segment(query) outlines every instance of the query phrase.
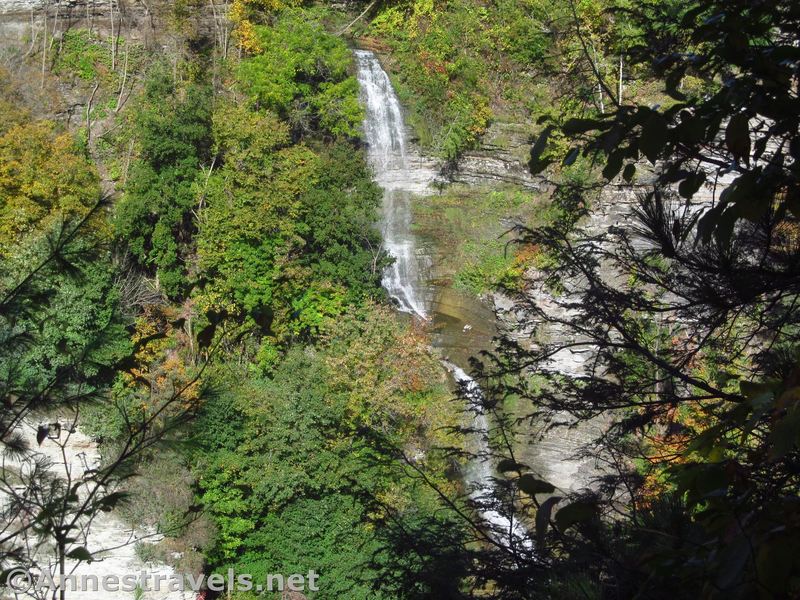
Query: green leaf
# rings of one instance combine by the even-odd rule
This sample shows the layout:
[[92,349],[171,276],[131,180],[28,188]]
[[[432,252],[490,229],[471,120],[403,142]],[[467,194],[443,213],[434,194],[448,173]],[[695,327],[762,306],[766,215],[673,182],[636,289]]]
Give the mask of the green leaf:
[[554,128],[551,124],[543,130],[532,147],[530,153],[529,168],[532,174],[539,174],[547,165],[549,161],[542,161],[541,157],[547,147],[549,138]]
[[654,111],[643,126],[639,146],[640,151],[645,155],[652,164],[655,164],[659,157],[664,151],[669,132],[668,126],[664,116]]
[[556,524],[560,531],[564,531],[576,523],[587,521],[597,515],[597,507],[595,503],[587,501],[576,501],[559,510],[556,514],[555,519]]
[[705,457],[717,443],[720,437],[724,434],[725,428],[723,424],[716,424],[704,430],[693,439],[686,447],[685,453],[697,452]]
[[630,162],[623,171],[623,177],[626,182],[631,183],[636,173],[636,165]]
[[704,242],[708,242],[716,229],[721,219],[721,217],[727,203],[721,202],[720,203],[708,210],[700,219],[698,223],[698,232],[701,238]]
[[607,180],[613,180],[619,173],[622,168],[623,160],[623,153],[620,151],[615,151],[609,156],[605,167],[603,171],[603,177]]
[[514,471],[519,471],[525,466],[511,459],[503,459],[498,463],[497,468],[498,472],[503,473]]
[[537,479],[531,474],[523,474],[518,481],[518,486],[520,490],[532,496],[538,494],[549,494],[555,492],[555,487],[551,484],[545,481]]
[[85,561],[92,562],[92,556],[85,547],[79,547],[69,551],[66,555],[66,557],[72,559],[81,561]]
[[213,339],[216,329],[216,324],[212,322],[212,323],[203,328],[197,335],[197,339],[199,348],[204,349],[209,347]]
[[693,197],[706,180],[706,174],[701,172],[692,174],[681,182],[678,189],[680,195],[685,198],[689,199]]
[[737,211],[732,207],[730,207],[722,213],[717,221],[715,228],[713,232],[717,243],[724,247],[729,244],[733,234],[734,226],[739,217],[738,218]]
[[120,491],[114,492],[102,498],[98,503],[102,511],[107,512],[111,511],[121,502],[125,501],[129,497],[129,493]]
[[[731,483],[730,476],[727,468],[727,464],[720,462],[714,462],[712,463],[699,463],[695,468],[698,472],[692,487],[687,490],[695,501],[700,501],[723,496],[727,493]],[[713,446],[706,454],[710,461],[723,450],[718,446]]]
[[684,65],[673,70],[667,75],[665,83],[665,89],[668,95],[680,101],[686,100],[686,95],[680,91],[679,87],[685,76],[686,68]]
[[705,5],[701,5],[686,12],[683,16],[681,22],[681,28],[686,29],[692,29],[696,27],[698,18],[706,9]]
[[800,407],[795,406],[780,420],[776,423],[769,437],[769,441],[771,446],[770,455],[771,459],[777,459],[781,458],[790,452],[800,441]]
[[751,554],[751,549],[750,542],[746,536],[739,536],[722,547],[718,562],[719,566],[716,584],[721,589],[729,588],[741,580],[747,562]]
[[721,193],[720,200],[733,205],[730,210],[733,221],[743,218],[755,222],[761,219],[769,208],[768,199],[770,194],[763,194],[759,188],[760,184],[757,172],[747,172],[739,177]]
[[562,162],[562,166],[569,166],[573,164],[576,160],[580,152],[580,149],[576,147],[577,148],[572,148]]
[[564,134],[571,135],[579,134],[598,129],[602,125],[601,121],[594,119],[573,118],[568,120],[561,128]]
[[787,587],[792,570],[792,565],[794,558],[797,554],[797,541],[785,535],[776,537],[761,545],[757,552],[756,561],[756,572],[758,573],[759,583],[777,597],[786,597],[788,591]]
[[780,384],[772,383],[758,383],[742,380],[740,383],[740,390],[755,411],[761,413],[765,412],[773,403],[776,390]]
[[166,338],[167,332],[162,330],[150,335],[137,340],[134,345],[134,350],[137,351],[142,348],[146,347],[150,342],[161,339]]
[[36,437],[37,443],[40,446],[49,433],[49,427],[47,426],[40,425],[38,428]]
[[725,134],[725,141],[728,149],[737,161],[745,160],[749,161],[751,146],[751,142],[749,128],[749,117],[744,113],[738,113],[731,118],[727,126]]

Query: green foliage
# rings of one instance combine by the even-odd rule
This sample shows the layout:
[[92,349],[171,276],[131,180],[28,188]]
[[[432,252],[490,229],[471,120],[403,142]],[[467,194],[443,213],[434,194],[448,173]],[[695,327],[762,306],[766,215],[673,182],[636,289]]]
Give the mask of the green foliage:
[[[451,419],[443,402],[447,395],[441,386],[442,373],[438,362],[428,353],[427,340],[420,334],[397,322],[386,308],[377,309],[368,305],[364,310],[339,322],[334,333],[328,335],[329,347],[330,387],[346,398],[351,430],[379,431],[400,447],[427,430],[427,436],[438,441],[443,445],[451,439],[444,430],[438,431]],[[426,443],[417,439],[418,444]]]
[[[316,598],[363,598],[386,597],[373,591],[381,577],[391,572],[392,552],[377,520],[384,509],[374,501],[379,498],[393,507],[399,518],[435,507],[429,492],[402,476],[403,469],[391,460],[390,448],[371,436],[387,434],[393,443],[407,444],[422,431],[433,432],[438,425],[433,413],[443,391],[426,383],[424,374],[412,380],[403,371],[418,371],[420,362],[435,370],[435,363],[420,342],[409,347],[405,331],[384,311],[346,317],[340,332],[324,346],[316,348],[294,347],[274,369],[271,379],[244,381],[227,385],[204,409],[197,432],[201,448],[195,460],[200,478],[201,500],[220,530],[216,545],[210,556],[212,567],[224,573],[229,566],[263,581],[267,573],[319,571],[321,586]],[[406,364],[388,352],[404,353]],[[378,377],[372,389],[363,387]]]
[[192,250],[192,236],[194,229],[191,212],[196,198],[194,183],[200,174],[200,166],[208,164],[211,144],[211,101],[209,89],[202,84],[190,83],[179,87],[165,70],[157,68],[151,74],[134,116],[134,134],[139,146],[139,158],[132,167],[123,199],[117,206],[115,223],[117,234],[140,264],[156,274],[160,285],[169,296],[177,297],[185,293],[188,285],[186,262]]
[[403,2],[384,5],[364,33],[374,39],[378,48],[388,47],[390,57],[385,64],[395,75],[396,88],[409,107],[409,119],[422,143],[450,161],[476,145],[494,117],[521,120],[526,118],[538,83],[532,73],[550,69],[555,40],[553,29],[562,27],[565,7],[535,0],[484,3],[473,0],[459,0],[438,4],[425,0],[408,0]]
[[[19,255],[25,238],[39,238],[44,232],[58,227],[65,221],[74,221],[87,215],[99,200],[100,193],[97,175],[90,163],[80,151],[73,137],[67,133],[59,133],[54,123],[46,121],[11,124],[6,130],[0,130],[0,256]],[[92,219],[91,228],[103,229],[102,219]]]
[[462,251],[470,257],[468,263],[456,274],[455,286],[469,291],[476,295],[502,287],[513,290],[522,273],[516,263],[513,253],[513,248],[508,248],[504,240],[492,240],[492,243],[467,242],[463,244]]
[[262,51],[243,61],[239,68],[239,79],[243,88],[257,105],[275,112],[290,123],[295,133],[302,134],[310,132],[321,133],[337,137],[356,137],[363,117],[358,100],[358,88],[356,80],[347,74],[352,58],[349,48],[341,39],[326,32],[315,12],[308,10],[286,10],[280,13],[273,25],[256,27],[257,42]]
[[117,308],[118,298],[107,238],[108,232],[98,208],[99,190],[97,173],[68,133],[59,133],[53,123],[45,121],[29,122],[23,117],[0,132],[0,210],[0,296],[3,300],[0,334],[3,340],[0,373],[5,391],[19,398],[34,397],[32,404],[67,401],[72,393],[77,399],[92,396],[108,381],[111,367],[131,349]]
[[298,230],[302,207],[301,198],[314,184],[318,167],[317,156],[304,145],[291,145],[287,128],[273,114],[257,112],[241,107],[221,107],[215,115],[214,126],[215,146],[223,164],[208,180],[197,240],[199,265],[207,282],[204,288],[205,303],[219,311],[260,315],[272,307],[281,279],[282,268],[288,264],[292,255],[300,251],[303,241]]
[[477,9],[468,2],[455,4],[444,11],[435,10],[432,3],[417,1],[387,7],[372,22],[369,33],[392,45],[394,61],[390,64],[399,72],[398,90],[411,107],[410,120],[424,145],[431,147],[444,158],[453,159],[475,144],[485,129],[491,116],[488,96],[486,92],[488,66],[485,53],[489,48],[487,20],[489,16],[485,10]]
[[251,546],[237,563],[237,568],[254,575],[254,581],[267,581],[267,573],[306,573],[311,569],[321,574],[318,583],[320,591],[312,596],[319,599],[349,597],[355,600],[386,597],[374,592],[372,587],[380,571],[371,565],[374,555],[381,550],[381,544],[364,526],[365,507],[350,495],[330,493],[318,498],[299,498],[284,510],[267,515],[257,532],[248,541]]
[[[771,478],[763,470],[780,469],[782,462],[800,451],[800,411],[798,407],[800,391],[795,385],[796,365],[785,379],[760,382],[740,381],[744,404],[731,405],[719,415],[715,424],[699,433],[683,453],[684,461],[668,469],[669,480],[685,503],[685,511],[692,516],[697,535],[703,535],[708,542],[679,556],[682,561],[682,577],[689,581],[710,577],[694,565],[704,564],[718,587],[754,594],[765,589],[769,596],[794,595],[799,590],[796,579],[800,566],[797,560],[798,510],[794,495],[777,489],[764,490],[763,480]],[[668,553],[662,549],[653,560],[655,570],[661,573]],[[746,524],[740,524],[739,515],[745,513],[751,516]],[[726,530],[732,533],[724,543],[718,536]],[[764,420],[767,414],[781,414],[766,424]]]
[[528,258],[514,243],[514,235],[508,231],[513,224],[549,223],[556,218],[557,211],[554,207],[542,205],[532,193],[512,188],[501,190],[468,190],[454,187],[439,195],[419,199],[414,207],[418,233],[435,246],[448,249],[442,267],[453,274],[455,286],[476,295],[502,287],[514,289],[524,270]]
[[[20,397],[44,394],[55,403],[62,401],[69,402],[70,392],[77,397],[91,396],[102,391],[118,361],[129,354],[131,349],[127,332],[117,309],[118,295],[113,282],[113,271],[107,251],[97,249],[94,240],[88,235],[74,240],[64,249],[65,255],[61,260],[50,263],[25,285],[28,300],[23,307],[5,307],[8,311],[2,320],[3,351],[0,360],[0,376],[7,390]],[[18,249],[18,258],[4,263],[0,273],[0,292],[3,296],[12,289],[34,265],[45,264],[52,249],[52,238]],[[66,387],[63,399],[56,391]],[[76,227],[73,220],[67,227]]]
[[[92,398],[80,427],[102,443],[103,454],[113,458],[121,448],[148,449],[161,432],[176,429],[197,438],[201,450],[192,455],[201,496],[220,532],[210,556],[214,567],[252,565],[254,574],[324,568],[330,577],[329,596],[372,597],[372,587],[389,567],[370,564],[387,545],[374,532],[380,494],[398,510],[416,510],[416,488],[393,480],[390,450],[373,445],[372,431],[356,432],[354,424],[380,419],[393,440],[420,442],[423,430],[443,417],[428,406],[443,393],[440,380],[431,388],[374,360],[372,346],[357,346],[357,337],[301,348],[336,329],[343,319],[368,318],[354,309],[381,295],[380,274],[387,261],[375,224],[380,196],[355,139],[362,117],[356,80],[348,75],[353,57],[341,39],[324,33],[316,12],[285,12],[257,31],[263,52],[244,60],[231,90],[216,97],[200,75],[201,64],[184,64],[174,71],[158,64],[150,69],[141,95],[130,103],[129,124],[122,135],[133,143],[129,170],[115,162],[110,170],[126,180],[122,198],[113,206],[116,241],[137,263],[118,291],[102,214],[82,223],[88,233],[59,246],[76,220],[89,214],[99,195],[98,178],[73,139],[46,123],[31,124],[13,114],[0,114],[0,154],[7,155],[0,172],[1,246],[0,291],[12,290],[32,264],[49,261],[25,286],[25,294],[0,321],[0,372],[6,392],[40,407]],[[145,451],[145,476],[128,480],[148,493],[135,495],[125,514],[132,522],[165,531],[170,539],[156,548],[138,548],[145,558],[170,559],[169,546],[192,533],[182,520],[191,509],[192,478],[181,468],[182,456]],[[106,46],[83,30],[68,31],[54,64],[56,73],[75,82],[111,79]],[[358,330],[393,357],[438,375],[420,339],[413,339],[383,311]],[[213,342],[242,321],[244,335],[224,346],[235,381],[222,369],[214,372],[219,394],[209,394],[198,429],[185,430],[186,416],[206,398],[204,381],[195,381]],[[359,404],[369,399],[345,380],[333,383],[333,345],[356,365],[382,370],[381,409]],[[135,288],[152,275],[158,286],[180,309]],[[94,136],[87,149],[106,158],[115,151],[112,140]],[[133,343],[118,314],[121,303],[134,316]],[[124,444],[132,429],[152,416],[156,420],[129,445]],[[109,102],[97,101],[94,119],[110,116]],[[159,411],[179,396],[186,406]],[[318,539],[317,553],[307,551],[307,539]],[[252,103],[241,102],[241,92],[251,94]]]
[[[794,159],[798,145],[795,89],[791,82],[798,57],[790,44],[795,35],[790,3],[750,4],[745,2],[725,3],[714,0],[699,0],[688,5],[654,4],[633,13],[638,45],[632,49],[635,60],[642,64],[656,63],[668,99],[664,106],[632,103],[619,106],[613,116],[570,120],[561,125],[561,130],[579,140],[578,146],[585,156],[605,157],[604,177],[610,181],[622,173],[629,182],[644,158],[657,168],[659,185],[676,187],[683,198],[691,199],[722,172],[731,172],[734,178],[719,195],[719,202],[701,219],[701,233],[706,241],[714,234],[723,244],[729,242],[736,222],[742,220],[757,222],[772,210],[799,212],[791,194],[785,192],[798,186],[796,171],[778,166]],[[704,82],[706,87],[696,94],[682,84],[693,79]],[[757,129],[760,121],[785,123],[779,127]],[[537,142],[535,159],[545,144]],[[539,171],[546,162],[533,165]],[[761,80],[771,81],[765,88]]]
[[[110,40],[101,40],[94,37],[91,32],[85,29],[68,29],[63,34],[53,66],[53,72],[60,76],[69,76],[89,82],[102,82],[115,85],[119,75],[111,69],[111,51],[112,45]],[[126,40],[120,38],[118,50],[124,53],[124,47]]]
[[63,34],[60,50],[53,69],[57,74],[68,73],[87,81],[95,81],[98,77],[98,65],[110,71],[110,50],[95,42],[87,30],[77,29],[69,30]]
[[381,191],[372,181],[372,175],[362,156],[344,142],[321,148],[321,161],[316,185],[303,196],[304,211],[303,222],[306,232],[306,248],[308,253],[303,261],[311,270],[315,278],[336,282],[344,286],[351,297],[374,296],[379,293],[381,274],[388,261],[385,253],[380,250],[380,235],[374,226],[377,212],[381,199]]
[[[46,544],[60,549],[56,557],[87,561],[93,558],[90,550],[65,537],[67,531],[76,531],[75,522],[91,522],[99,512],[116,508],[125,495],[108,491],[117,487],[119,471],[77,473],[68,465],[50,464],[43,468],[41,451],[25,439],[20,423],[36,424],[37,420],[75,419],[88,404],[102,402],[124,359],[130,358],[132,347],[118,307],[119,299],[101,204],[98,200],[97,175],[68,135],[54,136],[51,123],[25,123],[23,118],[7,130],[2,150],[6,151],[20,140],[29,139],[32,143],[3,163],[1,181],[6,210],[16,213],[18,230],[11,230],[13,242],[0,264],[0,384],[3,408],[0,413],[3,453],[14,453],[14,467],[3,466],[0,476],[5,491],[14,485],[15,509],[3,516],[3,527],[9,532],[0,551],[6,565],[37,560],[23,548]],[[57,452],[68,446],[66,427],[39,426],[36,437],[39,446],[52,434],[51,448]],[[23,512],[36,533],[13,525]],[[125,455],[116,464],[130,466]],[[79,496],[76,489],[88,490]]]
[[217,155],[223,164],[206,182],[197,243],[198,261],[204,281],[202,296],[203,306],[234,315],[248,315],[263,327],[269,327],[280,340],[292,335],[316,335],[332,317],[341,314],[347,304],[378,294],[381,271],[386,261],[373,226],[380,193],[371,180],[362,155],[353,152],[348,142],[320,146],[316,152],[302,143],[292,144],[288,128],[273,113],[228,106],[219,108],[213,121]]

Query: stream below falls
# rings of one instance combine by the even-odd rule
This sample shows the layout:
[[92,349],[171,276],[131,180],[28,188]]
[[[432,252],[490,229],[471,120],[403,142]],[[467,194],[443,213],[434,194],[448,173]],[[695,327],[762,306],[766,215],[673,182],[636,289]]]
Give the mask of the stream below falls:
[[[384,191],[381,215],[383,246],[395,260],[383,275],[382,283],[399,310],[427,323],[433,335],[433,344],[446,357],[442,362],[471,405],[474,452],[478,456],[488,454],[488,439],[489,427],[486,415],[480,410],[482,394],[477,384],[466,372],[470,357],[489,347],[496,332],[494,313],[477,299],[447,287],[435,284],[432,275],[433,261],[418,244],[412,231],[412,202],[414,197],[433,193],[432,185],[437,173],[436,163],[420,155],[409,143],[409,134],[403,118],[402,108],[388,77],[373,52],[364,50],[355,50],[362,103],[365,109],[364,134],[367,145],[367,154],[376,181]],[[472,497],[485,503],[485,499],[493,495],[495,468],[489,461],[474,459],[465,471],[465,483]],[[507,539],[521,539],[527,536],[520,523],[513,522],[491,507],[482,511],[483,518],[492,530]]]

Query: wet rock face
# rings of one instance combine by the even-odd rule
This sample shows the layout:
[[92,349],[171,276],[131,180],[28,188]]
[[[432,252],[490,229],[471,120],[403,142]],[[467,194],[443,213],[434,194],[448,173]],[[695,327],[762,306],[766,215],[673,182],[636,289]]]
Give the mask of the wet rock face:
[[[555,351],[543,367],[551,371],[573,377],[585,375],[590,367],[594,369],[595,350],[587,337],[582,337],[564,323],[579,318],[580,292],[584,283],[577,281],[561,281],[563,288],[557,294],[542,285],[533,285],[527,292],[525,301],[545,314],[547,318],[532,314],[513,299],[500,293],[493,293],[492,300],[500,333],[529,349],[550,349]],[[548,423],[538,422],[530,426],[528,442],[518,449],[518,455],[538,473],[561,490],[572,491],[593,487],[595,478],[602,473],[602,468],[591,455],[581,452],[581,448],[589,444],[609,426],[610,415],[577,424],[574,418],[564,412],[551,417],[563,425],[555,429],[548,429]],[[615,233],[623,231],[631,235],[631,244],[638,249],[650,248],[650,243],[634,234],[636,210],[641,200],[652,188],[643,180],[638,186],[609,183],[593,204],[589,213],[579,224],[585,235],[594,237],[610,233],[608,239],[598,244],[616,244]],[[623,287],[628,274],[607,260],[601,258],[597,274],[611,287]],[[677,197],[674,210],[701,211],[713,198],[713,190],[703,190],[689,204]],[[519,407],[521,418],[536,407]],[[538,273],[532,270],[528,274],[531,281],[539,281]]]

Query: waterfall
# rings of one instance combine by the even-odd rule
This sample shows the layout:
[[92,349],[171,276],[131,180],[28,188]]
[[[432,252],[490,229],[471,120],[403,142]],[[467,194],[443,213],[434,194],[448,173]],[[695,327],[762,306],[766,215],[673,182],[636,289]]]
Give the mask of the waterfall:
[[[362,103],[365,109],[364,134],[369,162],[374,172],[374,178],[384,191],[382,210],[383,243],[395,262],[384,272],[382,284],[401,310],[428,320],[428,304],[424,291],[426,287],[424,278],[425,260],[419,255],[411,227],[412,220],[411,201],[413,196],[430,193],[430,183],[434,180],[435,170],[430,162],[426,162],[410,148],[400,103],[388,77],[374,54],[369,51],[355,50]],[[476,383],[461,367],[445,362],[444,366],[449,370],[467,398],[474,416],[473,426],[477,458],[468,467],[465,479],[473,500],[484,503],[494,494],[494,465],[487,459],[489,426],[482,407],[483,394]],[[527,535],[520,523],[509,519],[494,509],[486,508],[481,513],[491,532],[505,540],[514,540],[527,547]]]
[[[465,479],[472,500],[479,504],[485,504],[494,496],[494,466],[489,457],[483,455],[489,451],[488,445],[489,425],[484,410],[484,396],[478,384],[462,368],[444,361],[444,366],[450,370],[456,382],[460,385],[474,415],[473,423],[475,442],[478,447],[478,456],[468,466]],[[493,508],[484,507],[480,513],[492,532],[503,540],[529,549],[531,545],[529,536],[520,522],[509,518]]]
[[401,310],[427,320],[426,298],[423,292],[425,260],[418,253],[411,231],[411,195],[429,193],[435,172],[431,166],[409,151],[407,134],[399,101],[387,75],[372,52],[357,49],[356,55],[361,96],[365,111],[364,132],[369,162],[373,170],[376,182],[383,188],[382,217],[383,245],[395,261],[383,274],[382,284]]

